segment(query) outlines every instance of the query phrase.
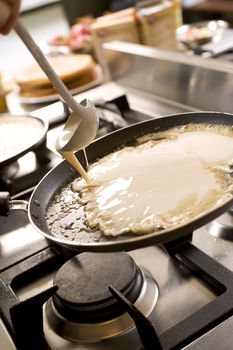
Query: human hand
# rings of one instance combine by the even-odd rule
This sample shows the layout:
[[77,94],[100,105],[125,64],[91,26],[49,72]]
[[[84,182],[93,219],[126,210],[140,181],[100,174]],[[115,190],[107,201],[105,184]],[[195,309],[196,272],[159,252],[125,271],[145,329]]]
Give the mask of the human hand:
[[8,34],[13,27],[16,21],[19,14],[20,4],[21,0],[0,0],[0,33],[3,34]]

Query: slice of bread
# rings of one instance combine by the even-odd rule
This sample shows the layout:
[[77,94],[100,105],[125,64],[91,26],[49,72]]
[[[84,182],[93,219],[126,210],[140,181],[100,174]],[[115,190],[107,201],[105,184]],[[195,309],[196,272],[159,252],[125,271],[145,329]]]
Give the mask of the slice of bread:
[[[93,59],[90,55],[84,54],[71,54],[67,55],[60,55],[47,58],[51,65],[54,69],[59,77],[69,89],[73,89],[89,83],[97,78],[96,71],[96,65]],[[45,96],[57,93],[56,92],[48,78],[37,63],[19,70],[14,74],[15,81],[19,88],[20,89],[19,94],[23,96],[33,97],[34,96]]]

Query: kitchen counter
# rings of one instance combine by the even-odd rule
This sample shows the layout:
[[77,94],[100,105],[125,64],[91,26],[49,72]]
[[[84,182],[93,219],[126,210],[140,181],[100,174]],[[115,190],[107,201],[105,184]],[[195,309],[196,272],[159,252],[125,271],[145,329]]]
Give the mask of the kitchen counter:
[[[112,42],[104,45],[106,51],[116,52],[119,63],[126,66],[124,74],[117,72],[113,66],[104,65],[106,83],[102,87],[98,87],[84,92],[76,96],[77,100],[80,101],[85,98],[96,98],[97,97],[110,100],[121,91],[127,93],[131,107],[150,114],[152,109],[152,114],[165,115],[172,113],[175,109],[177,113],[185,111],[210,110],[232,113],[233,69],[233,63],[224,61],[212,59],[204,59],[198,56],[189,56],[185,54],[167,51],[158,50],[154,48],[134,44],[119,42]],[[13,93],[8,96],[9,109],[11,113],[15,114],[30,113],[34,112],[46,115],[48,119],[52,120],[60,117],[63,112],[62,104],[59,102],[49,104],[26,104],[22,105],[16,95]],[[140,84],[143,80],[144,84]]]
[[107,54],[115,55],[115,62],[108,67],[107,62],[105,67],[106,75],[108,75],[109,79],[128,87],[138,89],[146,93],[177,103],[201,110],[208,110],[232,113],[233,70],[233,66],[232,62],[225,61],[211,58],[203,58],[199,56],[192,56],[178,52],[167,51],[135,44],[114,41],[114,42],[103,44]]

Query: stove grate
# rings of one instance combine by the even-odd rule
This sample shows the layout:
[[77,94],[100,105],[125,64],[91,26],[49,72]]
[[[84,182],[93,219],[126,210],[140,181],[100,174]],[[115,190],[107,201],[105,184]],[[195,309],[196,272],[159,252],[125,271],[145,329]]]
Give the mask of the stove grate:
[[[212,301],[185,319],[158,336],[156,334],[156,330],[151,329],[151,325],[146,318],[139,314],[137,309],[133,317],[136,321],[136,327],[140,329],[144,329],[148,335],[150,344],[157,344],[157,349],[170,350],[181,349],[222,322],[233,314],[233,272],[228,269],[200,250],[188,241],[173,241],[163,246],[170,255],[174,258],[176,262],[188,268],[191,272],[195,274],[217,292],[217,297]],[[70,258],[69,254],[65,258],[64,253],[52,246],[44,249],[8,268],[0,273],[0,313],[12,337],[17,345],[17,349],[30,349],[41,350],[49,349],[48,345],[45,346],[45,340],[43,336],[42,325],[42,304],[55,293],[58,287],[55,286],[23,301],[19,301],[14,289],[17,284],[30,279],[37,269],[41,270],[49,267],[53,263],[56,270],[66,261]],[[109,285],[111,291],[118,299],[121,298],[121,293]],[[125,310],[131,314],[135,312],[129,307],[129,301],[126,302]],[[145,349],[150,349],[151,345],[146,345],[143,337],[140,337]],[[141,324],[137,323],[139,317]],[[22,323],[22,314],[24,320]]]

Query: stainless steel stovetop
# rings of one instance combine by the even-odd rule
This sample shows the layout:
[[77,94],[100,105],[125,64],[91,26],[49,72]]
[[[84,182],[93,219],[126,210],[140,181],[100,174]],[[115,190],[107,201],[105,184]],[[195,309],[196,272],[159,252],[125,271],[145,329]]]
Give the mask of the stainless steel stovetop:
[[[154,290],[152,299],[154,303],[152,310],[148,311],[148,317],[154,327],[164,349],[174,349],[203,350],[211,349],[231,350],[233,341],[232,329],[233,323],[233,292],[231,288],[233,284],[233,218],[229,212],[214,222],[194,232],[187,242],[177,242],[170,245],[158,246],[153,246],[128,252],[138,266],[149,275],[149,279],[153,281],[149,289]],[[1,247],[0,254],[1,267],[0,272],[0,289],[3,312],[0,308],[0,331],[1,347],[5,350],[15,350],[11,329],[5,330],[9,320],[8,305],[23,303],[28,299],[52,287],[54,276],[61,264],[52,263],[58,256],[67,254],[52,246],[38,233],[29,224],[26,213],[20,212],[12,212],[8,218],[0,218],[1,231],[0,236]],[[142,349],[142,344],[135,327],[127,315],[126,322],[131,328],[111,339],[97,342],[90,342],[68,341],[55,334],[46,320],[45,313],[46,306],[43,307],[45,337],[50,349],[67,350],[71,349],[90,350],[94,349],[113,350],[123,348]],[[131,90],[126,91],[131,107],[143,113],[147,112],[148,117],[156,117],[178,112],[194,110],[185,105],[177,104],[153,97],[148,100],[148,95]],[[111,84],[89,93],[96,97],[103,96],[105,87],[109,95],[123,92],[121,87]],[[58,129],[52,129],[48,139],[48,147],[53,150],[53,141]],[[37,314],[32,312],[28,314],[33,318],[25,320],[25,327],[33,321]],[[198,331],[207,316],[213,324],[207,324],[202,330]],[[45,111],[37,110],[36,115],[54,110],[52,106]],[[43,262],[48,258],[52,260],[48,267],[44,268]],[[10,284],[8,293],[3,287]],[[26,334],[26,330],[22,328],[22,337]],[[195,328],[196,335],[189,334]],[[210,271],[206,273],[206,266],[210,267]],[[30,265],[35,268],[30,272]],[[177,339],[183,341],[178,345]],[[203,272],[199,269],[204,265]],[[24,314],[22,319],[28,316]],[[156,114],[151,111],[156,110]]]
[[[151,274],[158,287],[158,300],[149,317],[158,335],[162,340],[165,349],[170,349],[173,339],[169,337],[169,330],[202,308],[218,299],[220,292],[219,288],[215,288],[213,283],[208,283],[187,268],[161,247],[152,246],[150,247],[128,252],[138,266]],[[49,254],[48,243],[29,225],[26,213],[12,213],[8,218],[1,220],[1,227],[5,232],[6,221],[11,219],[11,227],[18,227],[9,232],[1,233],[1,259],[3,263],[1,270],[1,276],[14,276],[15,258],[21,261],[25,253],[28,261],[34,257],[37,265],[37,253]],[[212,223],[194,232],[192,240],[192,244],[224,267],[233,272],[232,256],[233,252],[233,241],[216,236],[214,230],[218,225]],[[125,349],[129,346],[133,349],[141,349],[141,343],[134,327],[121,335],[116,336],[113,340],[108,340],[92,343],[69,342],[55,334],[45,321],[45,333],[51,349],[78,349],[83,350],[106,349]],[[176,348],[189,350],[206,349],[215,349],[228,350],[232,349],[233,335],[232,337],[233,316],[225,315],[225,320],[218,321],[219,323],[193,341],[188,345]],[[53,279],[56,272],[56,268],[49,269],[38,275],[36,279],[32,278],[19,283],[14,283],[11,287],[21,302],[47,289],[53,285]],[[0,329],[0,334],[3,350],[11,350],[16,349],[12,342],[11,337],[4,329],[1,318]],[[7,259],[10,266],[4,269],[4,259]],[[18,270],[23,272],[19,262]],[[5,295],[6,301],[9,296]],[[233,226],[233,221],[231,217],[230,218]],[[151,288],[155,288],[152,283]],[[222,273],[226,272],[223,268]]]

